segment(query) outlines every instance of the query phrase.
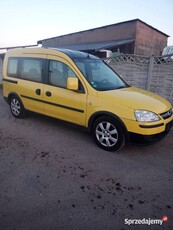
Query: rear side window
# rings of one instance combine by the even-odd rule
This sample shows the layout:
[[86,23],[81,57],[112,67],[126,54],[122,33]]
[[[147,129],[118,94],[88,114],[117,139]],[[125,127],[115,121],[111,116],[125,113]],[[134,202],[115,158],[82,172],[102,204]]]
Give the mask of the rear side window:
[[21,78],[27,80],[35,81],[38,82],[42,82],[42,61],[41,59],[27,58],[23,58],[21,61]]
[[16,57],[12,57],[8,59],[7,75],[11,77],[15,77],[19,78],[36,82],[42,82],[42,63],[43,63],[42,59],[34,58],[24,58]]
[[17,73],[19,60],[18,58],[9,58],[8,62],[7,75],[13,77],[17,77]]

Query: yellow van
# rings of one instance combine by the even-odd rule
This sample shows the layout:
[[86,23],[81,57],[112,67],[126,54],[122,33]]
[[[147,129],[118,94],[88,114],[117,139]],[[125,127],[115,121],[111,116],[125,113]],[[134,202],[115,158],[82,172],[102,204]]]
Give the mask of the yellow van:
[[168,133],[172,126],[173,122],[173,112],[171,104],[166,100],[159,96],[147,91],[130,86],[114,71],[100,59],[92,55],[82,52],[63,49],[47,48],[23,48],[10,50],[5,55],[3,70],[3,93],[5,100],[9,103],[11,111],[14,117],[21,118],[25,116],[27,110],[32,111],[74,123],[88,128],[91,132],[94,139],[98,146],[106,150],[111,151],[120,149],[128,140],[140,142],[151,142],[160,139]]

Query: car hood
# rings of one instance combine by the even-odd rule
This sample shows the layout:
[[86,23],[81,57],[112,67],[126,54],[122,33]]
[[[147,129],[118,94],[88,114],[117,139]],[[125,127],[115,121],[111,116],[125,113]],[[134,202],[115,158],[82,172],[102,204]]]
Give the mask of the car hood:
[[107,103],[110,103],[114,105],[118,103],[122,106],[128,107],[135,110],[136,109],[147,110],[152,111],[158,114],[165,112],[171,108],[171,104],[165,99],[158,95],[152,93],[148,91],[133,87],[127,87],[129,88],[124,88],[115,90],[105,91],[100,91],[99,93],[103,100],[106,99]]

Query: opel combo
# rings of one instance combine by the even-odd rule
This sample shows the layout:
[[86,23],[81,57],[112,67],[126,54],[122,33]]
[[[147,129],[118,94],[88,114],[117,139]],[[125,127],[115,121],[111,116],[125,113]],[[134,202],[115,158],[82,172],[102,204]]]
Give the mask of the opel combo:
[[172,126],[173,120],[173,112],[171,104],[163,98],[150,92],[130,86],[113,70],[102,60],[90,54],[82,52],[63,49],[47,48],[31,48],[13,49],[8,51],[5,56],[3,70],[3,94],[4,98],[9,104],[12,113],[15,118],[20,118],[24,117],[27,110],[31,111],[67,121],[86,127],[90,130],[93,137],[98,146],[106,150],[111,151],[120,149],[124,145],[126,141],[148,142],[152,142],[162,138],[168,133]]

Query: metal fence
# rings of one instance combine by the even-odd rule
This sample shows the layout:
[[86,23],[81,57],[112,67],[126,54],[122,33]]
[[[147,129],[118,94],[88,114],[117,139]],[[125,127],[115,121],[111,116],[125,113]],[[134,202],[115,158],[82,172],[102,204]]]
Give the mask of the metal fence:
[[173,57],[170,56],[172,55],[157,57],[152,56],[150,57],[146,57],[134,55],[120,55],[115,57],[111,58],[104,59],[105,62],[109,64],[112,68],[116,70],[128,84],[145,89],[160,95],[166,98],[167,99],[173,104]]

